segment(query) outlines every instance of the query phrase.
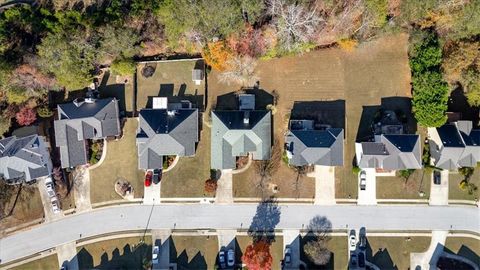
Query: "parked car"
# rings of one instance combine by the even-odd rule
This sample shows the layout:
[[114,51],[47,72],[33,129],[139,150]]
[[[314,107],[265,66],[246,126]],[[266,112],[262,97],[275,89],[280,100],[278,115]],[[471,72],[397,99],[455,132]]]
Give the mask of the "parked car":
[[285,249],[284,263],[287,264],[291,263],[291,249],[289,245],[287,245]]
[[364,266],[365,268],[365,254],[363,252],[359,252],[361,253],[358,253],[358,266],[363,268]]
[[55,190],[54,192],[54,187],[52,182],[47,182],[46,184],[46,188],[48,196],[51,198],[52,198],[56,197]]
[[153,172],[153,182],[154,184],[158,184],[161,180],[162,174],[162,170],[160,169],[154,169]]
[[149,171],[146,172],[145,179],[145,186],[147,187],[151,186],[152,180],[153,172],[149,170]]
[[366,231],[365,227],[362,227],[359,232],[359,245],[360,249],[364,250],[365,249],[366,249],[367,242],[366,239]]
[[51,202],[53,211],[55,214],[60,213],[60,210],[58,200],[52,200]]
[[152,252],[152,263],[154,264],[158,264],[159,248],[159,246],[154,246]]
[[357,249],[356,248],[356,245],[357,243],[355,234],[351,234],[349,238],[350,249],[353,250]]
[[225,252],[222,248],[219,253],[219,264],[220,268],[224,268],[226,267],[226,263]]
[[353,266],[357,266],[357,254],[353,253],[352,252],[350,259],[350,264]]
[[441,184],[441,175],[440,171],[434,170],[433,174],[433,178],[434,184],[439,185]]
[[361,171],[359,175],[360,181],[359,180],[360,185],[360,189],[363,190],[367,189],[366,188],[366,173],[365,171]]
[[235,263],[235,257],[234,259],[235,255],[233,249],[229,249],[227,253],[227,264],[229,267],[233,267]]

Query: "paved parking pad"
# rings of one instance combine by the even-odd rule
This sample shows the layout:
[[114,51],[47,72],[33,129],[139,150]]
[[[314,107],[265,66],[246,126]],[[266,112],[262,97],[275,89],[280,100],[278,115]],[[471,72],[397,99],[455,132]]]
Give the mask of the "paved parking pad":
[[357,204],[360,205],[375,205],[377,204],[376,193],[376,173],[375,169],[369,168],[368,169],[364,169],[362,170],[366,172],[366,186],[365,190],[361,190],[359,184],[357,184],[358,188],[358,199]]
[[432,205],[448,205],[449,187],[449,171],[447,170],[442,170],[441,173],[441,181],[440,185],[434,184],[433,177],[433,172],[431,175],[431,183],[430,187],[431,187],[430,193],[429,204]]

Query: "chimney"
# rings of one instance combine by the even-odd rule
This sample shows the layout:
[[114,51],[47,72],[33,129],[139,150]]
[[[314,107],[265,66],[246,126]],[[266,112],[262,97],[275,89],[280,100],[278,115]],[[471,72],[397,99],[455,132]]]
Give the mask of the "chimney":
[[244,111],[244,117],[243,121],[245,125],[248,125],[249,123],[249,117],[250,111]]

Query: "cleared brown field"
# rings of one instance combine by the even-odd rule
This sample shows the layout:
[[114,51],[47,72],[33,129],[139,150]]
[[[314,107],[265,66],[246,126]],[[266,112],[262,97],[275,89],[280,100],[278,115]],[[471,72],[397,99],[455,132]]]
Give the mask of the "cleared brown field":
[[[361,44],[359,48],[351,52],[345,52],[340,49],[335,48],[319,50],[294,57],[287,57],[259,62],[257,68],[259,78],[260,88],[268,92],[276,91],[279,96],[277,112],[274,116],[274,134],[282,139],[279,143],[283,144],[283,136],[290,113],[295,101],[326,101],[345,100],[346,111],[345,130],[346,137],[344,149],[344,166],[335,170],[336,178],[336,198],[357,198],[357,177],[352,174],[352,162],[354,158],[354,143],[356,139],[365,106],[378,106],[382,104],[382,98],[389,97],[410,98],[410,72],[407,53],[408,35],[397,35],[384,37],[377,40]],[[209,104],[215,104],[217,96],[226,94],[239,89],[241,85],[228,85],[218,81],[218,72],[213,71],[209,76],[208,90],[209,94]]]

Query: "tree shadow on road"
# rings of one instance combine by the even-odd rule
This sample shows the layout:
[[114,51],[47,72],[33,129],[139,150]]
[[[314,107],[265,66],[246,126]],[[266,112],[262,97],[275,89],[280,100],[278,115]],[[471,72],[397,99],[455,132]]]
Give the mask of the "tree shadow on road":
[[281,210],[277,202],[274,198],[269,198],[264,200],[257,206],[256,213],[252,220],[252,221],[248,230],[248,234],[253,238],[253,242],[255,243],[261,240],[271,243],[275,241],[275,228],[280,221]]

